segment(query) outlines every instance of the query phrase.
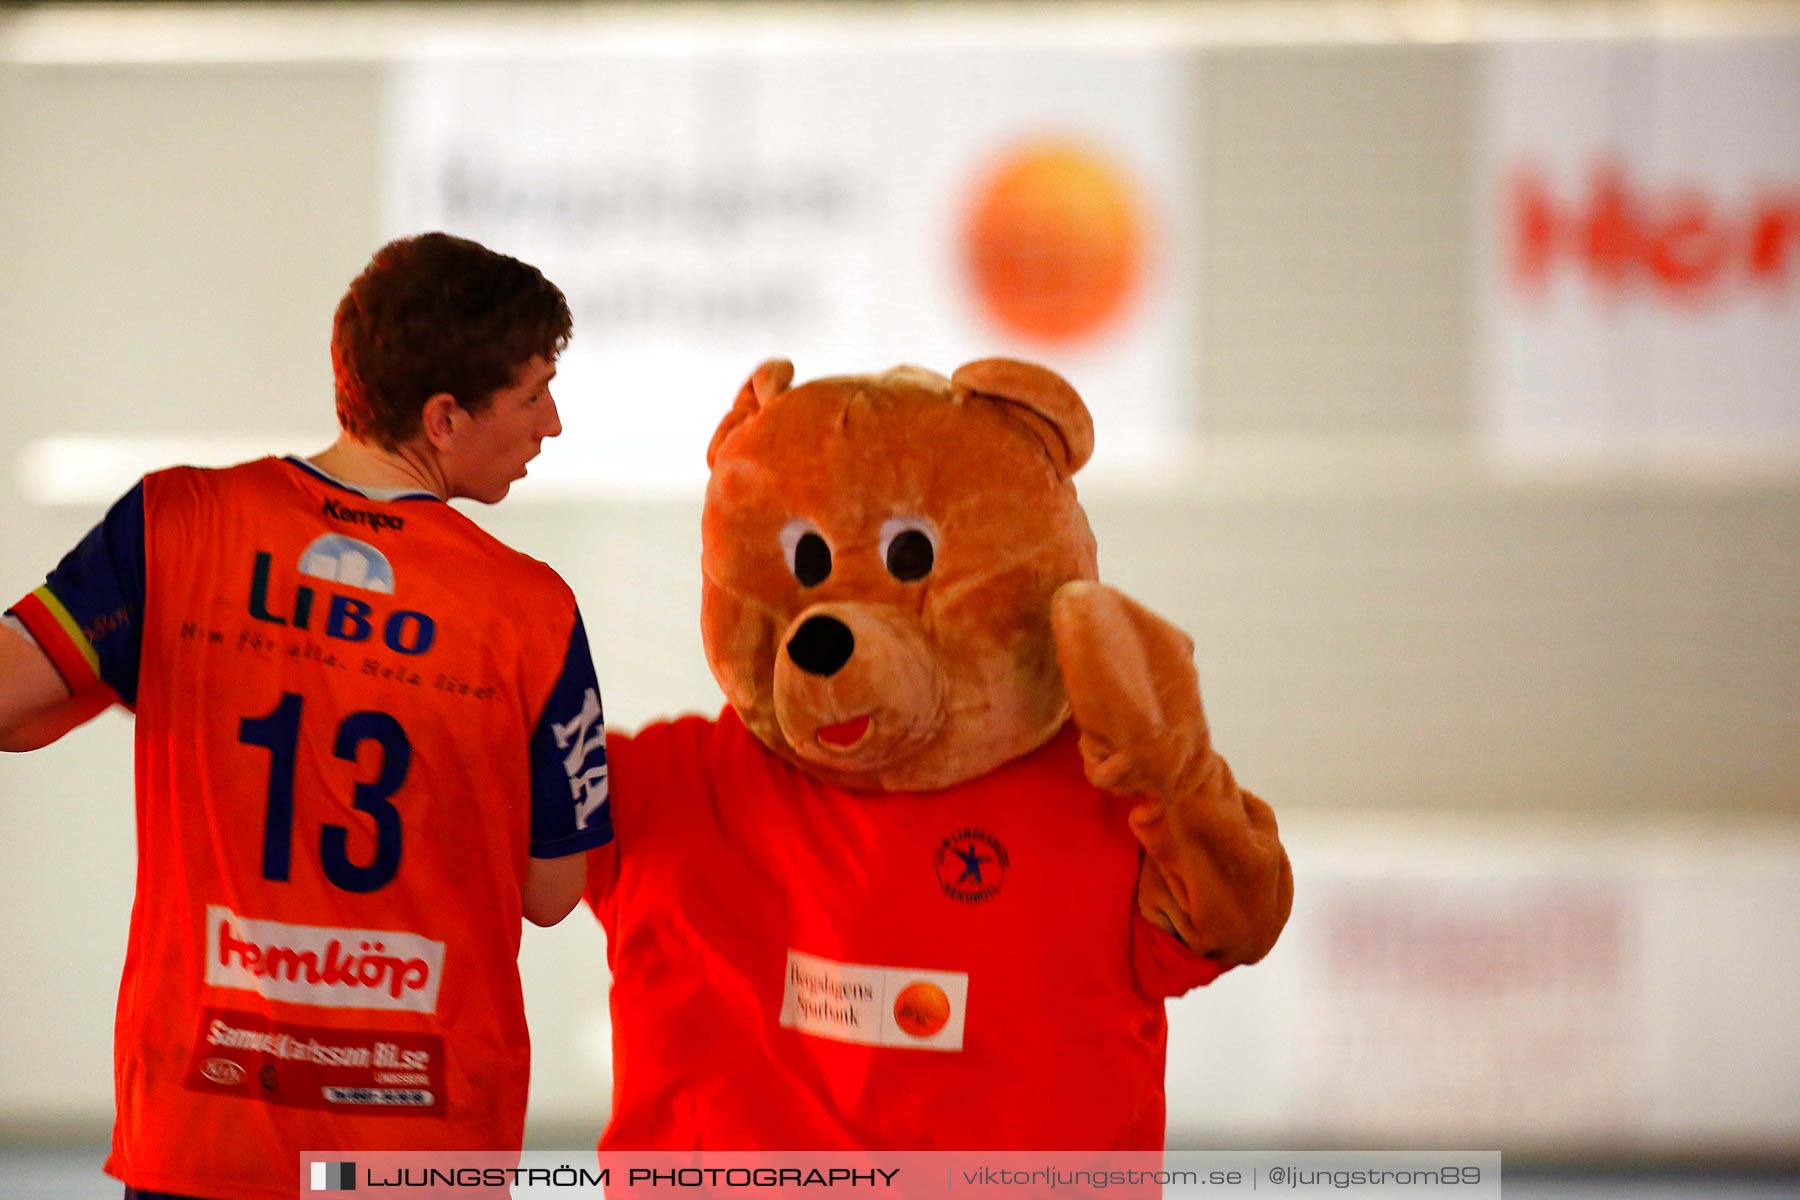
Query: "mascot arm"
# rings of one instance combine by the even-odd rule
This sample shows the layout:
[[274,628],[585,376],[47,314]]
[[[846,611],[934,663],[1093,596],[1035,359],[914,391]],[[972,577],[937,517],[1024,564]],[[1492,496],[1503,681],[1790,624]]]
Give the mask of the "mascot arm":
[[[1132,946],[1133,976],[1141,993],[1152,999],[1175,997],[1212,982],[1233,967],[1191,950],[1169,929],[1166,919],[1155,921],[1144,915],[1146,904],[1140,897],[1137,911],[1133,913]],[[1153,861],[1145,858],[1140,878],[1140,892],[1149,873],[1156,870]]]
[[613,840],[588,852],[586,889],[584,896],[587,904],[610,934],[612,926],[613,907],[612,902],[619,875],[618,843],[615,835]]
[[705,717],[688,716],[655,722],[631,734],[609,727],[606,733],[608,808],[614,831],[614,840],[589,852],[586,901],[607,932],[609,961],[622,906],[651,902],[641,882],[646,855],[650,863],[683,843],[682,830],[696,819],[697,810],[711,803],[716,722]]
[[658,735],[667,724],[651,727],[634,736],[612,727],[606,728],[607,800],[608,817],[613,823],[614,837],[605,844],[588,852],[585,900],[607,933],[610,947],[616,914],[616,896],[621,873],[621,841],[629,831],[635,839],[643,837],[641,830],[632,829],[638,814],[630,803],[641,788],[646,774],[654,775],[656,764],[653,757]]
[[[1181,949],[1224,967],[1258,961],[1272,948],[1289,915],[1292,901],[1292,872],[1269,805],[1238,786],[1227,763],[1213,750],[1201,703],[1191,641],[1178,630],[1113,587],[1080,580],[1060,587],[1053,600],[1053,619],[1059,662],[1077,726],[1085,771],[1092,784],[1135,801],[1127,820],[1146,852],[1138,890],[1138,910],[1148,922],[1181,942],[1160,955]],[[1151,932],[1139,929],[1141,943]]]

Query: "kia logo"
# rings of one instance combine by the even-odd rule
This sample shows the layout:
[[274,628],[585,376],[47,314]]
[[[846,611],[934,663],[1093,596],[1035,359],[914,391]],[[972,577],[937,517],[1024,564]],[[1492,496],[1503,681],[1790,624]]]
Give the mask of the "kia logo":
[[205,1060],[201,1065],[200,1072],[208,1081],[225,1086],[234,1086],[243,1082],[247,1074],[245,1068],[233,1060],[216,1057]]

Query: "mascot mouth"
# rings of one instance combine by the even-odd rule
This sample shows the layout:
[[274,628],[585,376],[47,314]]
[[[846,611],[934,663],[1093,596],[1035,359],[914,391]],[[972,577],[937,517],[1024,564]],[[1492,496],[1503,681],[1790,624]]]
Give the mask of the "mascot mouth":
[[815,735],[817,741],[827,749],[834,751],[847,751],[862,743],[869,735],[872,725],[872,715],[865,714],[852,719],[820,728]]

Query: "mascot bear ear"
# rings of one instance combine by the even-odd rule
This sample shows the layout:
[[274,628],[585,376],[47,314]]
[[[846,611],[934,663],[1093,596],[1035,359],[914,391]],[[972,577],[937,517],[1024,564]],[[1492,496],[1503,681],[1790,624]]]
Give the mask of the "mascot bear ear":
[[1000,404],[1005,413],[1027,427],[1038,437],[1062,478],[1068,479],[1089,460],[1095,443],[1091,416],[1077,392],[1059,375],[1042,366],[1004,358],[990,358],[967,363],[954,372],[951,382],[959,400],[974,395]]
[[732,407],[715,431],[707,450],[707,462],[709,470],[714,464],[718,451],[730,433],[776,396],[788,389],[794,374],[793,363],[784,359],[771,359],[758,365],[738,392]]

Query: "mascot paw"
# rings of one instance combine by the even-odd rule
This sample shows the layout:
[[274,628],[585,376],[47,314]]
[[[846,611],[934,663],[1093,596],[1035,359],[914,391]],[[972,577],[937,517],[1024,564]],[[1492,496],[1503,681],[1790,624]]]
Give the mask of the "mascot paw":
[[1177,628],[1111,586],[1076,580],[1059,587],[1052,600],[1052,617],[1059,664],[1077,727],[1086,775],[1097,786],[1117,794],[1157,799],[1183,794],[1194,789],[1193,773],[1203,769],[1209,757],[1209,736],[1201,702],[1191,640]]

